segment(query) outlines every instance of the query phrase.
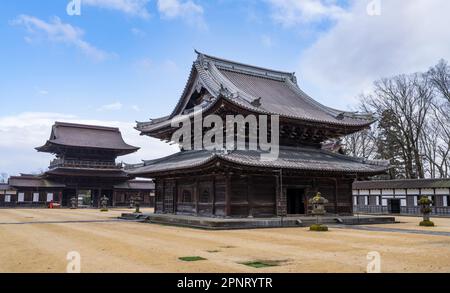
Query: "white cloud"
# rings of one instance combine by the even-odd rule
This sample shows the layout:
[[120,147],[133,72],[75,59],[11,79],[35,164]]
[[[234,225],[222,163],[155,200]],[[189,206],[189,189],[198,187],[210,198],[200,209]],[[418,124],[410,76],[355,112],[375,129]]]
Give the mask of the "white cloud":
[[118,111],[122,109],[123,108],[123,104],[117,101],[113,103],[104,105],[97,109],[99,111]]
[[134,36],[139,37],[145,37],[146,35],[146,34],[143,30],[136,28],[132,28],[131,31]]
[[382,1],[381,16],[368,16],[366,6],[371,1],[351,1],[349,9],[349,17],[340,19],[329,31],[322,34],[314,44],[301,54],[299,70],[299,80],[301,85],[309,87],[308,91],[315,97],[321,100],[328,99],[334,103],[344,106],[354,102],[357,95],[372,88],[373,81],[383,77],[426,70],[441,58],[450,59],[450,35],[448,31],[448,11],[450,11],[450,0],[396,0]]
[[346,16],[346,11],[341,7],[337,5],[335,0],[265,0],[268,1],[272,9],[272,18],[278,23],[286,27],[289,27],[297,25],[318,22],[329,19],[334,20],[340,19]]
[[150,0],[83,0],[81,4],[91,6],[107,9],[120,11],[128,15],[140,17],[146,19],[150,17],[150,13],[147,9],[147,5]]
[[153,68],[153,61],[149,58],[142,58],[138,60],[134,63],[134,66],[139,69],[141,69],[147,71]]
[[141,110],[141,108],[137,105],[133,105],[132,104],[131,109],[137,112],[140,112]]
[[37,89],[37,94],[43,96],[48,95],[49,93],[49,91],[43,89],[39,89],[38,91]]
[[269,48],[273,47],[273,42],[272,38],[268,35],[262,35],[261,38],[261,42],[263,46]]
[[52,42],[59,43],[63,43],[77,48],[89,57],[97,61],[101,61],[104,60],[112,55],[95,47],[83,39],[84,35],[84,31],[79,28],[63,22],[57,17],[53,17],[50,22],[47,22],[35,17],[26,15],[20,15],[11,23],[14,25],[20,25],[26,28],[29,35],[24,38],[29,44],[40,39],[45,39]]
[[185,1],[177,0],[158,0],[157,3],[158,10],[162,17],[168,19],[182,18],[183,19],[190,24],[195,25],[200,28],[206,28],[206,24],[203,17],[204,11],[203,6],[196,4],[190,0]]
[[118,161],[123,161],[129,163],[139,163],[143,159],[154,159],[175,153],[179,150],[177,146],[171,146],[156,139],[150,138],[146,136],[140,136],[138,131],[134,129],[136,123],[113,121],[91,120],[80,119],[73,115],[69,115],[57,113],[48,113],[39,112],[35,113],[23,113],[13,116],[0,116],[0,137],[3,137],[0,141],[0,173],[6,172],[11,175],[22,173],[27,173],[36,172],[40,170],[45,170],[53,156],[49,154],[39,153],[33,148],[43,145],[50,135],[51,127],[55,121],[117,127],[120,129],[126,143],[142,148],[136,153],[118,158]]
[[162,69],[167,72],[171,73],[179,71],[179,68],[176,62],[172,60],[168,59],[170,60],[165,60],[163,64],[162,65]]

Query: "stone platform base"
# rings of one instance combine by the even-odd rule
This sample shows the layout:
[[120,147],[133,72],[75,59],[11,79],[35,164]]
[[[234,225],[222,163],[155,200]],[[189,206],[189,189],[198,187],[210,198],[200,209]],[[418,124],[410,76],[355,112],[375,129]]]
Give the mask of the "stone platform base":
[[[262,228],[298,227],[308,227],[316,222],[316,218],[309,216],[278,217],[268,218],[217,218],[190,216],[184,215],[162,214],[143,214],[123,213],[120,219],[125,219],[167,225],[181,226],[213,230],[243,229]],[[388,224],[395,223],[395,217],[389,216],[326,216],[321,218],[320,223],[331,225],[356,225],[379,224]]]

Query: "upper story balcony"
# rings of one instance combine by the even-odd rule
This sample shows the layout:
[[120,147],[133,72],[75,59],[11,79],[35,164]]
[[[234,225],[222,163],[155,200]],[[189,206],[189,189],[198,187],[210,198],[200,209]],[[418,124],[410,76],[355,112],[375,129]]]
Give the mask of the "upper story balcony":
[[54,169],[59,167],[70,168],[81,168],[102,169],[122,169],[123,165],[121,163],[117,164],[113,161],[93,161],[85,160],[63,159],[56,159],[52,161],[51,162],[49,168],[50,169]]

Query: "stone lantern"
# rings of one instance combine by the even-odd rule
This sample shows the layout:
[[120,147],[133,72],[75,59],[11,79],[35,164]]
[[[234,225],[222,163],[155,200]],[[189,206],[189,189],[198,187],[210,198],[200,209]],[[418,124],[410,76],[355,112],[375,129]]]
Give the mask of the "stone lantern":
[[104,195],[100,200],[101,210],[103,212],[107,212],[108,210],[107,206],[108,204],[109,199]]
[[137,195],[133,197],[133,200],[135,208],[135,213],[139,214],[141,213],[140,209],[140,205],[141,197],[138,195]]
[[328,203],[328,200],[323,197],[322,197],[320,192],[318,192],[314,197],[310,199],[310,205],[311,203],[313,207],[312,214],[317,216],[321,216],[326,214],[325,205],[326,204]]
[[77,209],[78,201],[76,197],[72,197],[70,200],[70,209]]
[[313,207],[312,214],[316,216],[316,224],[311,226],[309,230],[316,231],[328,231],[328,227],[324,225],[321,225],[319,221],[319,217],[322,216],[326,214],[325,206],[328,202],[328,200],[323,197],[322,197],[320,192],[317,192],[317,193],[314,197],[309,200],[309,202]]
[[434,226],[434,221],[433,223],[430,219],[430,214],[432,211],[431,205],[433,204],[432,200],[428,198],[430,197],[424,196],[422,196],[418,202],[418,203],[421,207],[421,212],[423,216],[423,221],[418,225],[423,226]]

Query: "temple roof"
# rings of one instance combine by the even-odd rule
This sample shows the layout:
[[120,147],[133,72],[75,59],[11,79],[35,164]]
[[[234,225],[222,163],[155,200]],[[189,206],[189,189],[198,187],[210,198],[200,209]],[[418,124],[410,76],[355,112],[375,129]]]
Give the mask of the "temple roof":
[[114,186],[115,189],[138,190],[153,190],[155,189],[155,185],[153,181],[149,180],[130,180],[128,181]]
[[36,175],[37,176],[29,175],[24,175],[22,176],[13,176],[9,178],[9,185],[13,187],[24,188],[28,187],[33,188],[65,188],[66,186],[65,184],[48,180]]
[[7,191],[7,190],[11,190],[12,188],[9,184],[5,183],[0,183],[0,192]]
[[346,156],[319,149],[307,148],[281,147],[277,160],[269,161],[261,160],[261,152],[246,150],[241,151],[237,150],[226,153],[203,150],[195,151],[183,151],[173,155],[160,159],[145,162],[142,166],[128,171],[129,173],[137,176],[142,175],[150,176],[157,173],[196,168],[206,165],[216,159],[241,166],[266,168],[275,169],[288,169],[306,171],[335,172],[348,173],[375,174],[385,173],[389,167],[389,163],[385,161],[370,161]]
[[42,146],[35,149],[41,152],[49,152],[54,153],[58,146],[67,147],[87,148],[113,151],[119,155],[123,155],[135,152],[140,148],[126,144],[122,137],[120,130],[117,128],[98,126],[87,125],[67,123],[59,122],[55,122],[52,128],[50,139]]
[[197,52],[198,57],[193,65],[190,76],[184,91],[180,99],[171,115],[146,122],[138,122],[136,129],[145,134],[169,126],[171,118],[186,113],[192,105],[188,104],[193,93],[206,89],[211,96],[210,101],[205,101],[202,105],[203,109],[211,108],[221,97],[238,106],[256,113],[280,116],[306,122],[324,124],[342,127],[365,128],[375,121],[370,114],[360,114],[334,109],[323,105],[313,99],[300,89],[297,83],[297,79],[294,73],[283,72],[231,61],[207,55]]
[[400,180],[383,180],[361,181],[356,181],[353,185],[353,189],[398,189],[415,188],[413,189],[420,188],[450,188],[450,179],[404,179]]
[[51,169],[45,172],[46,177],[58,176],[73,177],[88,177],[109,178],[120,178],[118,179],[128,178],[128,174],[121,169],[109,169],[87,168],[70,168],[58,167],[60,168]]

